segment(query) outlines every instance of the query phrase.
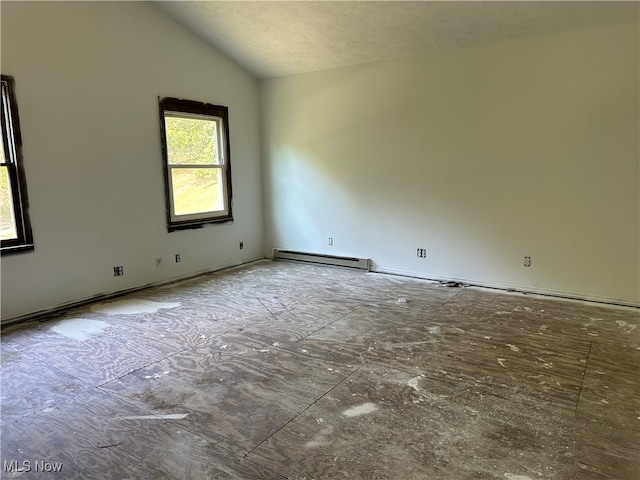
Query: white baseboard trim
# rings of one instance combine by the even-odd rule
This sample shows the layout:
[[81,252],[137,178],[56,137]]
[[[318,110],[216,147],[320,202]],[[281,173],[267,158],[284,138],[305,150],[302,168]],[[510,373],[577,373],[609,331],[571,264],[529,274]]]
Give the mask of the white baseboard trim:
[[288,260],[297,261],[335,266],[341,266],[366,270],[370,270],[371,264],[370,259],[323,254],[308,252],[293,251],[284,249],[273,248],[273,260]]

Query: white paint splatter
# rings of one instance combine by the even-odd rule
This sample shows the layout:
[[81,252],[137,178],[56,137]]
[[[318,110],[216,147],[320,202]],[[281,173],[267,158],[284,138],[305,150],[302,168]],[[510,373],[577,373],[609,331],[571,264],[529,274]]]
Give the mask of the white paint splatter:
[[312,448],[319,447],[323,445],[331,443],[331,437],[333,433],[333,427],[328,426],[316,434],[314,438],[305,444],[305,448]]
[[157,373],[154,373],[156,374],[146,376],[143,378],[148,379],[155,378],[153,379],[161,378],[161,375]]
[[308,353],[308,350],[304,349],[301,349],[301,352],[304,353]]
[[501,358],[497,358],[497,361],[499,365],[506,368],[505,359]]
[[462,333],[462,334],[466,333],[466,331],[460,328],[456,327],[443,327],[444,332],[447,333]]
[[530,477],[522,475],[517,475],[506,473],[505,472],[505,477],[510,480],[532,480]]
[[161,309],[176,308],[180,306],[180,303],[167,303],[142,300],[127,299],[95,305],[90,308],[92,312],[110,315],[120,315],[118,314],[130,315],[146,313],[155,313]]
[[520,350],[520,348],[511,344],[506,344],[511,350],[515,352],[519,352]]
[[258,351],[258,352],[265,353],[269,352],[271,350],[267,349],[261,349],[259,350]]
[[423,376],[421,375],[410,379],[407,383],[407,385],[414,389],[415,391],[419,392],[420,390],[418,386],[418,383],[421,378],[423,378]]
[[506,315],[512,313],[508,311],[497,311],[496,314],[499,315]]
[[272,346],[276,347],[280,346],[279,342],[275,341],[277,342],[273,342],[272,345]]
[[183,414],[176,414],[154,415],[130,416],[118,417],[118,419],[123,420],[166,420],[183,419],[187,417],[188,413]]
[[619,326],[629,332],[637,328],[639,326],[635,324],[630,324],[625,321],[621,320],[617,320],[616,323]]
[[492,337],[490,336],[485,336],[482,338],[489,340],[491,340]]
[[353,417],[371,413],[377,410],[378,408],[374,403],[369,402],[353,407],[344,411],[343,414],[348,417]]
[[436,334],[440,333],[440,327],[438,326],[430,326],[432,327],[428,327],[428,332],[431,334]]
[[111,325],[104,321],[80,318],[75,318],[73,319],[67,319],[59,322],[51,328],[52,331],[71,339],[82,341],[86,340],[91,337],[102,332]]
[[523,310],[527,312],[532,312],[532,309],[529,307],[521,307],[519,306],[514,308],[514,311],[517,312],[523,311]]

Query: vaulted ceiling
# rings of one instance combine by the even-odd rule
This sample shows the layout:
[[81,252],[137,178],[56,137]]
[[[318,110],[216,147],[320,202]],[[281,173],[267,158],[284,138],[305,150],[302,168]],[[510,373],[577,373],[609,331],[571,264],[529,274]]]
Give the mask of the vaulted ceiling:
[[640,4],[636,2],[584,1],[367,1],[155,1],[157,6],[259,78],[277,77],[420,54],[479,43],[498,42],[515,38],[638,21]]

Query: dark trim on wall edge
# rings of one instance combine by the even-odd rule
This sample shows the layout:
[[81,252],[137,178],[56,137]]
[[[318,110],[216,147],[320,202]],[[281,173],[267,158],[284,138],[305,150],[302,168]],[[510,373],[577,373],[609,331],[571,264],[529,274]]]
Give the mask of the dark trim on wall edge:
[[100,294],[80,300],[65,303],[49,309],[45,309],[5,319],[0,323],[0,330],[32,321],[43,322],[59,315],[69,310],[101,301],[108,301],[129,294],[155,287],[167,285],[207,275],[228,271],[248,265],[264,261],[267,257],[263,257],[236,264],[223,267],[217,269],[207,270],[167,280],[149,283],[144,285],[110,293]]
[[470,287],[481,288],[499,291],[505,293],[515,293],[534,296],[546,297],[563,300],[586,302],[598,305],[617,307],[631,308],[640,310],[640,304],[629,303],[622,301],[591,298],[568,294],[548,292],[542,292],[518,288],[502,287],[487,285],[481,283],[468,281],[457,279],[446,279],[421,276],[416,274],[387,271],[383,269],[379,270],[372,269],[371,273],[411,278],[437,283],[455,282],[460,283],[462,287]]
[[[106,294],[100,294],[84,299],[63,304],[56,307],[5,319],[0,324],[0,330],[31,321],[44,322],[69,310],[96,302],[109,300],[150,288],[171,284],[211,274],[220,273],[267,260],[273,261],[272,258],[266,256],[237,264],[190,274],[164,281],[150,283],[141,286]],[[601,300],[577,296],[539,292],[513,288],[489,286],[474,282],[469,282],[462,280],[454,280],[464,287],[484,288],[507,293],[518,293],[524,295],[532,295],[563,300],[587,302],[598,305],[629,308],[640,310],[640,304]],[[426,277],[415,274],[386,271],[382,269],[362,273],[373,273],[410,278],[439,283],[446,282],[446,280]],[[323,265],[329,268],[347,268],[337,266]]]

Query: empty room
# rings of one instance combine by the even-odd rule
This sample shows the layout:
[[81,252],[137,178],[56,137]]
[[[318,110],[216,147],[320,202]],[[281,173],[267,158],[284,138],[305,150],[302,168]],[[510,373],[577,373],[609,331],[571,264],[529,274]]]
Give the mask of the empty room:
[[640,2],[221,1],[1,1],[0,66],[2,77],[1,254],[0,478],[47,479],[396,479],[491,480],[640,479]]

